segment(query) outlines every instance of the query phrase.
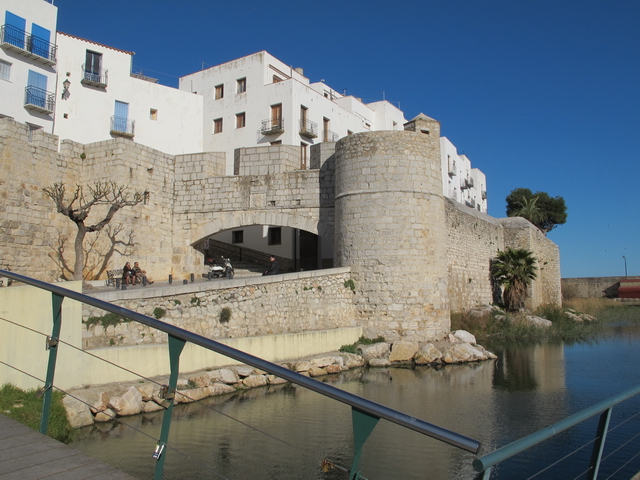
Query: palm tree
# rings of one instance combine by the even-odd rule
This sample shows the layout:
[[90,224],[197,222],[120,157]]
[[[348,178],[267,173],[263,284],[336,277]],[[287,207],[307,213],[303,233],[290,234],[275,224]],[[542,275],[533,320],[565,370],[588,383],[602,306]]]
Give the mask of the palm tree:
[[530,198],[523,197],[519,202],[520,208],[516,211],[515,211],[513,216],[518,216],[526,219],[535,225],[537,225],[545,220],[546,220],[546,215],[536,204],[539,198],[538,195],[534,197]]
[[493,261],[491,269],[492,277],[496,283],[503,287],[503,302],[506,309],[510,311],[516,311],[524,308],[527,293],[527,289],[530,284],[537,276],[536,258],[534,257],[532,252],[526,249],[515,249],[508,247],[503,251],[498,251],[497,258]]

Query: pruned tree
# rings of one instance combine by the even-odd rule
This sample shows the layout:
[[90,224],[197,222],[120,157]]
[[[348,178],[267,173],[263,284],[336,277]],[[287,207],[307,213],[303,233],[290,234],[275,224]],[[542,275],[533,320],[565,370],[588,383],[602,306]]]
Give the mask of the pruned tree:
[[[65,183],[55,183],[50,187],[42,189],[53,201],[58,212],[64,215],[76,224],[77,231],[74,243],[75,260],[73,270],[73,280],[83,280],[83,270],[85,266],[85,256],[84,241],[87,233],[98,232],[111,222],[115,214],[122,208],[136,205],[144,201],[146,192],[135,191],[130,197],[127,186],[119,185],[112,181],[98,182],[85,188],[81,185],[76,186],[75,190],[68,199]],[[109,207],[100,221],[89,225],[85,224],[93,207],[102,205]]]
[[518,216],[526,219],[540,229],[545,235],[557,226],[566,222],[567,218],[567,208],[564,200],[561,196],[551,197],[545,192],[539,192],[533,193],[529,188],[516,188],[506,198],[506,212],[507,216],[512,217]]

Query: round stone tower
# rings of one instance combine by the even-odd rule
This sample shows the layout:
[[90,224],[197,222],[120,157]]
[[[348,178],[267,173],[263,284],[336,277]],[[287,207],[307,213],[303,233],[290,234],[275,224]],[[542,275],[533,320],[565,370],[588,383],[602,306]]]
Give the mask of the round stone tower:
[[382,335],[388,340],[401,339],[419,341],[438,338],[450,329],[450,315],[447,288],[446,231],[439,142],[439,122],[422,115],[407,124],[404,131],[387,131],[358,133],[341,139],[336,146],[335,214],[336,218],[336,266],[350,266],[356,287],[355,301],[360,320],[368,337]]

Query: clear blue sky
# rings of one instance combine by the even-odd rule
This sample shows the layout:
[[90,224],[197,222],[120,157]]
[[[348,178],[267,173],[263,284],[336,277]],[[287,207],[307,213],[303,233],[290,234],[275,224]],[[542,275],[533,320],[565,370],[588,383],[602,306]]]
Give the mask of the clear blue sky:
[[177,87],[178,77],[264,49],[294,67],[302,67],[311,82],[323,79],[332,87],[367,101],[388,100],[399,105],[408,120],[422,112],[440,121],[443,133],[487,176],[489,212],[493,217],[505,217],[505,198],[513,188],[524,187],[564,198],[568,207],[568,222],[548,234],[561,247],[562,277],[607,276],[624,275],[624,255],[630,275],[640,275],[640,203],[640,2],[636,0],[594,1],[541,0],[537,2],[457,0],[429,2],[423,0],[291,2],[193,0],[181,2],[163,0],[54,0],[59,9],[58,30],[135,53],[134,70],[159,79],[162,84]]

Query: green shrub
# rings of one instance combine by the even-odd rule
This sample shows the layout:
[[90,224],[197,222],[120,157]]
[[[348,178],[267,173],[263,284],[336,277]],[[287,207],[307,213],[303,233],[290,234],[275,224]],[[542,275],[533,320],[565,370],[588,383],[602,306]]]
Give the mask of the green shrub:
[[[43,397],[38,398],[36,390],[31,390],[25,391],[9,384],[5,384],[0,389],[0,410],[5,415],[35,430],[39,430],[42,410]],[[68,443],[74,439],[75,431],[70,425],[67,418],[66,411],[62,403],[63,394],[58,391],[53,391],[48,427],[48,435],[57,440],[64,443]]]
[[339,351],[347,353],[353,353],[353,354],[357,353],[357,345],[369,345],[377,343],[385,342],[385,338],[381,336],[373,339],[368,338],[361,336],[357,341],[352,344],[348,344],[340,347]]
[[163,318],[166,314],[166,310],[160,307],[155,307],[153,313],[154,317],[159,320],[159,319]]
[[173,299],[172,302],[173,300],[174,305],[181,305],[181,301],[177,299]]
[[109,326],[114,326],[120,323],[125,323],[130,322],[130,319],[121,316],[111,312],[109,312],[102,316],[94,317],[89,317],[85,322],[87,329],[91,326],[96,324],[100,324],[105,328]]
[[350,290],[355,291],[355,284],[353,280],[351,279],[344,281],[344,287],[347,288],[352,289]]
[[231,320],[232,313],[231,309],[229,307],[225,307],[221,310],[219,319],[220,323],[227,323]]
[[196,306],[200,306],[201,302],[200,298],[196,297],[192,297],[190,301],[192,305]]

